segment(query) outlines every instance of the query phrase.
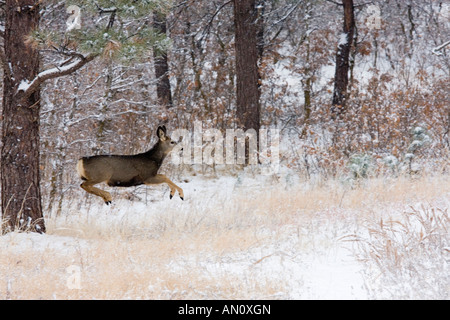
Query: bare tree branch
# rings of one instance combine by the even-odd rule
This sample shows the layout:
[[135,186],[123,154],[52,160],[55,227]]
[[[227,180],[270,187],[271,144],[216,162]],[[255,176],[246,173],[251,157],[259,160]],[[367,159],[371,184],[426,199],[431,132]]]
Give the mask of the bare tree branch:
[[446,42],[432,49],[432,53],[436,55],[441,55],[444,53],[438,52],[442,50],[449,45],[450,45],[450,41],[446,41]]
[[88,63],[96,58],[99,54],[90,54],[86,56],[81,55],[77,53],[75,60],[70,63],[64,65],[60,67],[56,67],[40,72],[31,82],[27,83],[22,83],[19,86],[18,91],[23,93],[21,98],[25,99],[32,95],[39,88],[41,84],[48,80],[71,74],[81,68]]
[[341,3],[331,0],[325,0],[336,5],[343,6],[343,3]]
[[209,34],[212,24],[215,18],[225,6],[232,3],[232,0],[230,0],[225,2],[220,6],[219,7],[212,16],[207,24],[204,29],[202,33],[202,35],[199,41],[203,41],[205,37]]
[[275,21],[272,25],[272,27],[278,24],[282,23],[290,17],[295,11],[299,6],[301,3],[301,1],[298,2],[290,8],[288,12],[282,17],[277,21]]

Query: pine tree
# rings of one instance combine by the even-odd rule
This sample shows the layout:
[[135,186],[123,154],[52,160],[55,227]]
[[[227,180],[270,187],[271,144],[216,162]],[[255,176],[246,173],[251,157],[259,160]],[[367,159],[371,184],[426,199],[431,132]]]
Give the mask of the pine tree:
[[5,6],[6,19],[4,37],[4,50],[1,54],[4,74],[2,145],[1,156],[2,218],[4,222],[2,234],[16,229],[23,230],[28,229],[39,232],[46,232],[42,214],[39,168],[39,123],[40,101],[39,90],[28,91],[29,87],[28,79],[32,79],[37,76],[39,69],[39,52],[34,48],[26,45],[23,40],[39,23],[39,7],[34,0],[7,0]]
[[[0,56],[4,73],[2,145],[1,156],[2,218],[3,222],[2,233],[18,230],[23,231],[45,232],[41,201],[39,160],[40,156],[40,87],[45,81],[74,73],[78,70],[98,57],[130,59],[147,56],[149,51],[158,41],[163,42],[164,37],[154,32],[146,18],[159,9],[165,2],[141,0],[130,5],[130,1],[81,1],[73,2],[81,7],[72,7],[69,13],[73,17],[65,30],[47,30],[39,29],[40,13],[40,1],[30,0],[6,0],[5,8],[4,52],[0,52]],[[76,16],[80,11],[89,15],[108,15],[107,23],[103,24],[88,23],[83,25]],[[55,61],[52,67],[40,70],[40,50],[62,57],[60,61]]]

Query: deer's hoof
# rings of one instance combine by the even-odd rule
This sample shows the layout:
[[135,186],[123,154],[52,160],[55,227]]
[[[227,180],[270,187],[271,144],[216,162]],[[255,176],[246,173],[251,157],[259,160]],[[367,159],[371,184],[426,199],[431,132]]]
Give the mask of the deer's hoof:
[[180,195],[180,199],[184,201],[184,197],[181,197]]
[[109,201],[105,201],[106,206],[107,205],[109,205],[113,202]]
[[169,198],[172,199],[173,197],[172,193],[171,195],[170,193]]

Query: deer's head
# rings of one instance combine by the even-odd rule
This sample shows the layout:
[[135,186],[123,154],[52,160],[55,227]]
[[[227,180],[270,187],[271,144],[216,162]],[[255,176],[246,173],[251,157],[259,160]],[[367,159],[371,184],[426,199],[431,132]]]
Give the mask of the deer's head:
[[165,156],[167,156],[170,152],[176,146],[177,142],[173,140],[167,135],[167,131],[165,126],[159,126],[157,130],[157,135],[159,139],[158,145],[159,143],[160,152]]

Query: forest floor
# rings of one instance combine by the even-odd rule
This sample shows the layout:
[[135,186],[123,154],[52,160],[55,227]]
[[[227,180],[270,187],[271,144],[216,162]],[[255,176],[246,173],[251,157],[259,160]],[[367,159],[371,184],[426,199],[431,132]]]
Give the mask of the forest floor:
[[[256,178],[239,176],[215,179],[192,177],[189,182],[178,183],[185,190],[185,201],[175,197],[170,201],[166,185],[134,189],[114,189],[113,196],[115,200],[111,206],[104,205],[100,199],[81,192],[74,195],[71,201],[65,204],[60,215],[52,214],[46,217],[47,234],[11,233],[0,237],[0,299],[393,299],[449,299],[450,275],[448,268],[450,256],[449,216],[450,198],[450,180],[448,176],[408,178],[367,179],[351,185],[339,181],[295,182],[287,176],[276,180],[269,176]],[[127,199],[133,193],[140,198]]]

